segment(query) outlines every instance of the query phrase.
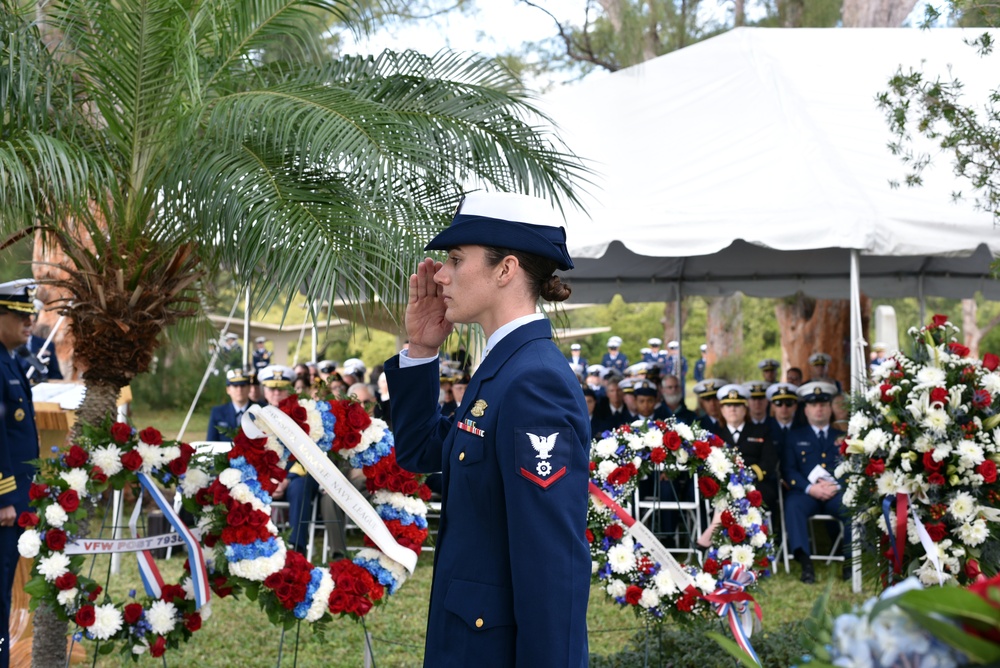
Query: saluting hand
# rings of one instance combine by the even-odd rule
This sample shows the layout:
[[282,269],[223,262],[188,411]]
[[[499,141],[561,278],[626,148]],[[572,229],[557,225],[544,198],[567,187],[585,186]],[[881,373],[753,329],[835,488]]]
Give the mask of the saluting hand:
[[418,265],[416,273],[410,276],[409,287],[409,298],[405,313],[405,324],[408,338],[410,343],[409,354],[412,358],[432,357],[437,354],[440,347],[453,329],[453,324],[445,318],[446,306],[442,296],[441,286],[434,282],[433,277],[442,266],[442,262],[437,262],[430,258],[426,258]]

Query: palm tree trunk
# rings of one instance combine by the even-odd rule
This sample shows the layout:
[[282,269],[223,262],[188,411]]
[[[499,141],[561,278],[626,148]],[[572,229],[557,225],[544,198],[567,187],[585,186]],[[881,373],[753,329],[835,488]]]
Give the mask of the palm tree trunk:
[[77,412],[77,420],[70,435],[71,440],[78,437],[83,423],[99,426],[108,415],[114,421],[117,410],[117,402],[122,388],[126,384],[104,379],[85,379],[86,395]]

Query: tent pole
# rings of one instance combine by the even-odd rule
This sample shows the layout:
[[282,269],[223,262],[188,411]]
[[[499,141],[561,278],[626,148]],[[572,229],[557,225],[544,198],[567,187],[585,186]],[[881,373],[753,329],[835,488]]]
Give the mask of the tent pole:
[[247,285],[245,297],[245,306],[243,334],[243,358],[242,362],[244,371],[248,371],[250,368],[250,320],[251,298],[250,292],[251,288]]
[[924,274],[922,273],[918,275],[918,281],[917,285],[919,309],[919,324],[921,325],[926,322],[926,304],[924,292]]
[[[865,342],[862,336],[862,321],[861,316],[859,251],[853,248],[850,252],[850,293],[851,345],[850,350],[851,372],[851,393],[856,396],[863,391],[864,377],[866,373]],[[861,572],[859,539],[860,533],[860,526],[855,520],[853,529],[852,556],[852,591],[859,594],[862,589],[862,576]]]
[[312,330],[311,334],[312,344],[312,361],[314,364],[318,362],[317,356],[318,352],[318,302],[314,299],[311,304],[312,316]]

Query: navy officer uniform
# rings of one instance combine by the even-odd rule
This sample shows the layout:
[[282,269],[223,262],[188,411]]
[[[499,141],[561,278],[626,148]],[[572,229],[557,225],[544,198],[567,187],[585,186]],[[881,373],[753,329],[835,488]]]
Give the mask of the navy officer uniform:
[[665,368],[667,361],[667,351],[661,350],[662,340],[656,337],[648,339],[647,343],[650,349],[643,353],[643,357],[642,361],[652,365],[657,364]]
[[629,358],[622,352],[619,351],[622,344],[622,339],[617,336],[611,336],[608,340],[607,344],[608,352],[603,355],[601,365],[608,369],[613,369],[623,373],[629,365]]
[[2,325],[3,339],[0,354],[0,381],[2,385],[2,415],[0,419],[0,508],[13,507],[13,521],[0,527],[0,635],[0,667],[6,668],[9,664],[10,647],[9,624],[13,583],[19,559],[17,543],[22,531],[16,522],[20,514],[29,510],[29,490],[36,468],[27,462],[39,458],[39,442],[29,382],[15,354],[17,348],[27,342],[28,334],[20,327],[26,320],[28,328],[33,316],[38,315],[34,299],[35,287],[31,279],[21,279],[0,285],[0,316],[4,321]]
[[[741,426],[734,429],[731,425],[725,424],[719,429],[718,434],[725,442],[737,448],[745,464],[754,474],[756,488],[761,492],[766,507],[774,513],[778,511],[779,476],[778,472],[779,464],[778,453],[766,424],[753,422],[747,413]],[[747,387],[734,384],[727,384],[718,390],[717,397],[721,405],[741,405],[746,407],[751,394]]]
[[[428,618],[424,665],[432,668],[547,667],[585,668],[588,664],[586,617],[590,588],[591,558],[585,536],[588,505],[590,426],[583,394],[565,359],[551,339],[553,329],[543,314],[531,314],[509,321],[488,338],[485,357],[473,375],[453,421],[442,416],[436,401],[438,385],[437,364],[398,355],[385,362],[395,432],[397,461],[404,469],[417,473],[443,472],[443,497]],[[496,245],[552,258],[544,236],[505,233],[522,223],[497,218],[481,208],[476,219],[469,203],[485,206],[493,196],[480,200],[467,195],[452,224],[426,247],[433,251],[467,244]],[[567,269],[573,265],[561,244],[559,267]]]
[[261,336],[254,339],[257,345],[252,354],[252,361],[253,367],[259,371],[271,364],[271,352],[264,346],[268,338]]
[[586,371],[589,365],[586,358],[582,356],[581,348],[581,344],[577,343],[574,343],[570,345],[571,352],[567,359],[570,364],[578,364]]
[[[248,397],[243,398],[247,400],[241,405],[235,403],[236,399],[214,407],[211,409],[206,439],[208,441],[231,441],[234,433],[238,430],[243,413],[249,408],[250,403]],[[250,382],[250,377],[240,369],[234,368],[227,371],[227,392],[233,395],[229,388],[249,388]]]
[[[703,402],[718,402],[717,393],[723,386],[728,384],[725,379],[709,378],[702,381],[696,384],[693,390],[699,400],[699,407],[704,410]],[[706,412],[698,417],[697,422],[702,428],[712,433],[718,434],[723,426]]]
[[[828,514],[842,519],[844,535],[841,545],[843,550],[848,550],[851,543],[851,522],[843,506],[843,490],[823,502],[807,494],[811,484],[810,475],[819,469],[825,469],[831,479],[841,457],[837,440],[845,433],[831,427],[829,422],[825,425],[807,425],[791,431],[788,435],[783,455],[782,474],[790,489],[784,502],[788,550],[803,567],[802,580],[808,583],[815,582],[811,560],[808,527],[809,517],[818,514]],[[807,403],[829,403],[837,393],[836,386],[830,383],[813,381],[802,385],[798,390],[800,401]]]
[[704,379],[706,370],[707,362],[706,356],[708,347],[704,343],[699,346],[701,355],[694,365],[693,377],[696,382],[700,382]]
[[[772,407],[773,414],[768,417],[766,421],[779,452],[779,460],[783,458],[783,454],[787,437],[792,430],[803,425],[795,421],[795,415],[799,406],[798,386],[784,381],[767,386],[766,396]],[[777,414],[783,406],[792,406],[796,409],[792,411],[791,420],[784,422],[778,419]]]

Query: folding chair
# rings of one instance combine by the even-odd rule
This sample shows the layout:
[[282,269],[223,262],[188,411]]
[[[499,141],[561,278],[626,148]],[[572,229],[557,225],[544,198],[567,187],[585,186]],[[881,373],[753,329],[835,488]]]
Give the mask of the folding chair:
[[[689,539],[687,547],[683,547],[678,544],[671,546],[665,546],[668,551],[678,553],[693,554],[700,560],[701,554],[695,542],[702,529],[702,516],[701,499],[697,474],[693,474],[691,481],[694,492],[694,498],[690,501],[664,501],[659,498],[659,484],[673,484],[669,481],[657,481],[656,490],[657,496],[650,498],[640,498],[638,485],[634,493],[633,506],[633,513],[639,520],[650,527],[655,533],[656,521],[659,517],[658,511],[677,511],[680,515],[680,521]],[[665,470],[658,465],[651,475],[659,476],[660,471]],[[675,533],[675,537],[680,534]]]

